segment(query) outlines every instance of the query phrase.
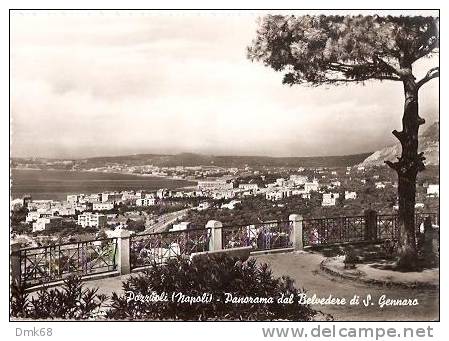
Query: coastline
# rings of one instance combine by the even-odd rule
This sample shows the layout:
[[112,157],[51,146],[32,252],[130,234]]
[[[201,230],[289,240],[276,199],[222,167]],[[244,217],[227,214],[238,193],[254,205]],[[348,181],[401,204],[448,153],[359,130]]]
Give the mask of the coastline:
[[[197,181],[195,180],[180,179],[175,177],[149,174],[138,174],[127,172],[106,172],[94,170],[78,170],[27,168],[18,167],[10,168],[11,183],[10,186],[10,199],[19,198],[26,193],[38,198],[47,199],[60,200],[68,194],[87,193],[93,193],[107,191],[134,190],[134,191],[141,190],[153,192],[163,188],[168,188],[176,190],[189,189],[196,187]],[[48,178],[43,180],[40,184],[41,188],[27,190],[20,187],[26,187],[26,184],[22,185],[17,179],[13,179],[12,171],[30,171],[30,175],[34,172],[57,172],[60,174],[76,174],[98,174],[104,177],[118,175],[130,177],[121,179],[84,179],[81,177],[75,180],[55,179]],[[79,181],[79,189],[75,188],[69,188]],[[164,185],[163,181],[169,182]],[[30,181],[30,178],[23,181]],[[54,185],[56,181],[59,185]],[[149,180],[147,184],[145,180]]]
[[158,175],[150,174],[146,174],[127,172],[117,172],[119,171],[112,172],[108,172],[96,170],[84,169],[79,170],[67,169],[56,169],[50,168],[46,169],[38,168],[16,167],[10,167],[10,171],[14,170],[25,171],[49,171],[72,172],[83,172],[88,173],[109,174],[113,174],[126,175],[140,177],[145,177],[158,178],[172,180],[177,181],[181,181],[198,182],[198,180],[190,179],[179,178],[171,176]]

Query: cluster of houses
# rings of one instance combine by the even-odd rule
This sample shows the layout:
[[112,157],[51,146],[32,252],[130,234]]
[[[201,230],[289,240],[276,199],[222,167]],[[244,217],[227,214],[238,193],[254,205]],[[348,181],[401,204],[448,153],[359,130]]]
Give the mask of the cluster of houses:
[[212,166],[162,166],[148,165],[130,166],[118,163],[106,165],[107,166],[88,169],[91,171],[109,173],[142,174],[141,175],[164,177],[170,177],[176,179],[184,179],[195,180],[195,179],[219,176],[223,174],[234,175],[238,173],[239,169],[234,167],[228,168],[221,167],[210,165]]
[[[338,192],[332,192],[341,186],[341,182],[335,179],[327,183],[321,183],[315,178],[310,182],[307,176],[299,175],[290,175],[290,179],[279,178],[273,183],[268,184],[265,196],[266,200],[277,201],[292,196],[299,195],[304,199],[310,199],[312,192],[317,192],[322,194],[322,206],[336,206],[336,201],[340,195]],[[357,193],[354,191],[345,191],[345,200],[357,199]]]
[[[136,206],[151,206],[156,204],[156,195],[153,193],[144,193],[141,191],[123,191],[119,192],[108,192],[89,194],[73,194],[67,195],[66,201],[44,200],[31,200],[30,196],[22,199],[15,199],[14,205],[22,205],[26,207],[28,211],[25,222],[32,223],[33,232],[46,230],[46,229],[58,227],[64,222],[64,218],[77,216],[77,224],[82,227],[91,227],[100,228],[106,226],[107,222],[107,215],[101,213],[101,211],[109,211],[120,204],[126,204]],[[164,193],[163,189],[160,193]]]
[[[304,199],[310,199],[312,192],[321,194],[321,203],[322,207],[335,206],[344,192],[344,200],[355,200],[357,196],[357,191],[340,190],[342,178],[338,178],[337,171],[327,172],[323,169],[315,169],[312,180],[305,174],[292,174],[287,178],[277,178],[273,183],[265,183],[261,185],[253,182],[235,184],[235,177],[227,176],[199,180],[195,188],[187,188],[180,190],[171,190],[163,188],[151,193],[146,193],[142,191],[119,191],[88,194],[73,194],[67,195],[66,201],[42,200],[33,200],[29,197],[12,200],[11,209],[16,205],[27,206],[28,212],[25,222],[32,223],[33,232],[45,230],[62,224],[65,217],[75,218],[78,226],[99,228],[104,227],[111,223],[111,217],[106,213],[121,204],[138,207],[147,207],[155,205],[159,201],[166,199],[189,198],[208,198],[214,200],[227,200],[219,208],[233,210],[243,197],[262,195],[269,201],[279,201],[292,196],[300,196]],[[439,184],[425,184],[427,197],[439,197]],[[395,186],[390,181],[379,181],[379,175],[373,175],[375,189],[381,190],[388,186]],[[173,167],[180,172],[186,171],[201,172],[206,171],[201,167]],[[203,201],[195,208],[199,211],[208,209],[211,205],[210,201]],[[176,230],[184,229],[188,224],[172,227]],[[353,167],[359,172],[364,172],[364,167]],[[348,167],[345,173],[350,176],[352,168]],[[365,184],[367,179],[356,179]],[[424,204],[417,202],[417,208]],[[260,178],[264,181],[265,176],[261,174]],[[216,168],[212,168],[211,172],[217,172]],[[141,170],[150,171],[142,168]]]

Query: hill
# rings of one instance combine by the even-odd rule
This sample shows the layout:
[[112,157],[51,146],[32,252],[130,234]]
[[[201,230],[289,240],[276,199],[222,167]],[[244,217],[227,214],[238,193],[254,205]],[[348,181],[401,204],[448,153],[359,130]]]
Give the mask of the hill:
[[284,167],[342,167],[355,165],[363,161],[370,153],[339,156],[305,157],[276,157],[254,156],[217,156],[188,153],[180,153],[182,154],[170,155],[143,154],[120,156],[102,157],[88,158],[76,161],[84,168],[93,168],[103,166],[107,164],[115,163],[131,165],[146,165],[151,164],[157,166],[207,166],[230,167],[243,167],[247,165],[253,167],[261,166]]
[[[426,159],[424,162],[427,165],[439,165],[439,122],[435,122],[420,134],[418,151],[423,152]],[[375,166],[383,166],[385,161],[395,161],[397,156],[400,156],[401,152],[401,146],[399,142],[397,144],[389,146],[374,152],[361,163],[361,165],[366,167]]]

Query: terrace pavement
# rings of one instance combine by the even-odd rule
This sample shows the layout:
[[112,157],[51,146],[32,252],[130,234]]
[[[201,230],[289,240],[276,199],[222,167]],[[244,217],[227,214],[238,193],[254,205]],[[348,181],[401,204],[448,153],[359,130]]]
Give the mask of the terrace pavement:
[[[313,306],[317,309],[330,314],[338,321],[403,321],[407,320],[422,321],[428,321],[439,320],[439,292],[435,290],[417,289],[394,287],[383,287],[371,284],[357,282],[350,280],[332,276],[320,270],[320,263],[327,258],[320,253],[316,252],[292,252],[288,253],[264,254],[253,256],[260,263],[268,263],[275,276],[287,275],[294,279],[297,287],[306,289],[308,296],[326,297],[330,296],[344,298],[349,301],[355,294],[364,299],[368,294],[372,296],[373,305],[366,307],[362,304],[353,306],[347,305],[341,305]],[[98,287],[100,292],[109,295],[113,292],[122,293],[122,281],[128,276],[107,278],[85,282],[86,287],[93,288]],[[390,299],[417,299],[419,304],[415,306],[387,306],[380,308],[377,303],[382,295],[386,295]]]

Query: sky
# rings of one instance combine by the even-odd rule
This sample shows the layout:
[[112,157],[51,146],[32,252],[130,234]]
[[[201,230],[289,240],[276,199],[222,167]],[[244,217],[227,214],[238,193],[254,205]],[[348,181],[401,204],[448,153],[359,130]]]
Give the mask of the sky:
[[[343,155],[372,151],[397,142],[390,132],[394,129],[401,130],[403,103],[402,83],[370,81],[363,85],[346,85],[338,87],[311,87],[282,85],[282,74],[246,58],[246,48],[255,36],[258,17],[264,13],[100,12],[16,12],[11,14],[11,73],[10,77],[11,119],[11,156],[16,157],[41,157],[72,158],[143,153],[178,153],[187,152],[222,155],[312,156]],[[420,89],[420,114],[427,122],[423,129],[438,119],[438,80],[433,80]],[[438,65],[438,58],[420,61],[414,68],[418,76],[423,76],[429,67]]]

